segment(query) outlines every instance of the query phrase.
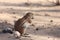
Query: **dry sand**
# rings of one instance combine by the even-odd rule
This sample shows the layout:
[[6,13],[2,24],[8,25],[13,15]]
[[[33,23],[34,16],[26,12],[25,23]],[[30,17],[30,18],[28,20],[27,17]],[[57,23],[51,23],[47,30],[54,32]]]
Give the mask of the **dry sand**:
[[[4,30],[5,27],[9,27],[13,28],[14,22],[18,19],[25,15],[27,11],[28,12],[33,12],[34,16],[33,22],[35,25],[35,27],[32,26],[32,27],[27,28],[27,31],[25,32],[29,33],[29,36],[31,37],[22,37],[21,40],[60,40],[60,6],[49,6],[51,7],[47,6],[49,7],[45,6],[27,6],[29,7],[25,6],[0,6],[0,40],[19,40],[21,39],[17,39],[13,37],[8,37],[12,35],[8,33],[6,33],[6,34],[1,32],[3,28]],[[53,20],[53,22],[50,22],[50,20]],[[38,28],[38,30],[35,29]],[[6,24],[6,22],[7,22],[7,23]]]

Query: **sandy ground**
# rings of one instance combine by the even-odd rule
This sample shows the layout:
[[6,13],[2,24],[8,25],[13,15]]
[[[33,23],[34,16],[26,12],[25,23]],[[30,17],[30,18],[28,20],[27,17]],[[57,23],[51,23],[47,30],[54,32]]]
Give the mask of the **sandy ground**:
[[[60,40],[60,6],[7,6],[3,5],[5,6],[0,6],[0,40]],[[13,28],[14,24],[15,21],[25,15],[27,12],[32,12],[34,15],[34,19],[31,21],[35,24],[34,28],[33,26],[26,29],[28,30],[25,32],[29,33],[29,36],[31,37],[22,37],[21,39],[17,39],[14,37],[9,37],[12,35],[8,33],[3,33],[1,32],[3,28],[4,30],[5,27],[9,27]],[[50,22],[50,20],[53,20],[53,22]],[[7,23],[6,24],[6,22],[7,22]],[[37,31],[37,29],[38,29],[38,30]]]

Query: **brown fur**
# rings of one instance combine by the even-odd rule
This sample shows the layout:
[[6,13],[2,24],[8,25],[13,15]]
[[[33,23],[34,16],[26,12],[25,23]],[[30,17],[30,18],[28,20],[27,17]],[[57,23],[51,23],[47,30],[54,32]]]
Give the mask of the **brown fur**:
[[23,25],[26,21],[27,22],[31,23],[32,22],[31,19],[33,18],[30,18],[34,15],[33,14],[29,12],[30,13],[28,13],[20,19],[17,20],[14,25],[15,30],[20,32],[21,35],[23,35],[24,31]]

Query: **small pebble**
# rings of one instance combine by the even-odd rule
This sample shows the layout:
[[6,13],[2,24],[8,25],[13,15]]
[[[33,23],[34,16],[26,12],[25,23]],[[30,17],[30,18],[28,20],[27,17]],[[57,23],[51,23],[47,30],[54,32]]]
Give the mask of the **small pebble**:
[[36,28],[37,31],[40,29]]

